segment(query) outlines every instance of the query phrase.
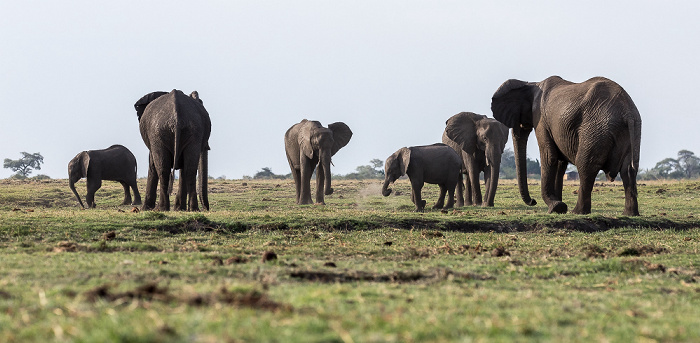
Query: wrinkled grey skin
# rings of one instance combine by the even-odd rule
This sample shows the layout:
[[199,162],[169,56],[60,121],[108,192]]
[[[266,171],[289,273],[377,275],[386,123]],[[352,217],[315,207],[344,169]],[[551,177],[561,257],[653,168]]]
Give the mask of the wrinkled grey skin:
[[492,97],[491,109],[495,118],[512,129],[513,140],[519,189],[523,201],[529,205],[537,204],[528,193],[526,174],[526,148],[529,134],[534,128],[540,152],[542,196],[551,213],[566,213],[568,208],[562,201],[563,179],[568,163],[573,163],[578,169],[580,180],[577,203],[572,212],[578,214],[587,214],[591,212],[591,194],[597,173],[602,169],[610,181],[620,173],[625,191],[624,215],[639,215],[637,196],[636,176],[639,169],[641,130],[642,121],[639,112],[627,92],[615,82],[602,77],[596,77],[581,83],[572,83],[555,75],[540,82],[528,82],[512,79],[503,83]]
[[[158,182],[161,184],[157,210],[166,211],[170,209],[169,189],[172,184],[172,172],[180,169],[179,187],[176,195],[174,210],[198,211],[197,192],[199,192],[202,206],[205,210],[209,210],[207,183],[208,173],[208,155],[211,126],[210,117],[196,91],[189,96],[178,90],[174,90],[169,93],[161,92],[149,93],[137,101],[134,106],[137,112],[142,139],[149,150],[149,170],[143,210],[156,209],[156,197]],[[199,184],[197,185],[197,173],[199,173]]]
[[348,144],[352,136],[352,132],[348,126],[341,122],[331,123],[327,128],[322,126],[320,122],[303,119],[300,123],[295,124],[287,130],[284,137],[286,154],[295,183],[296,189],[296,204],[312,204],[310,185],[310,180],[315,168],[316,171],[316,204],[324,204],[324,194],[329,195],[333,193],[331,186],[331,159],[340,149]]
[[[125,147],[121,145],[113,145],[108,148],[100,150],[92,150],[84,151],[76,155],[68,164],[69,186],[72,191],[83,208],[85,207],[75,187],[75,183],[85,176],[86,180],[87,190],[86,200],[88,208],[95,208],[94,196],[96,192],[101,186],[102,180],[116,181],[121,183],[124,189],[125,196],[122,205],[141,205],[141,199],[137,184],[137,163],[133,154]],[[133,190],[134,196],[133,204],[129,188]]]
[[[492,118],[470,112],[463,112],[455,115],[446,121],[446,126],[442,139],[443,143],[449,145],[460,155],[462,162],[462,171],[465,175],[465,182],[466,186],[463,192],[463,185],[460,181],[457,186],[457,207],[468,205],[474,205],[493,206],[499,178],[501,157],[508,139],[508,128],[503,124]],[[479,179],[480,172],[484,172],[485,188],[485,197],[483,203]]]
[[[387,158],[385,162],[385,178],[382,190],[382,196],[389,196],[393,190],[387,187],[403,175],[408,175],[412,188],[411,199],[416,207],[415,212],[422,212],[427,202],[421,198],[421,191],[424,183],[437,184],[440,188],[440,197],[432,209],[450,208],[454,207],[454,191],[457,184],[461,182],[461,160],[458,154],[450,147],[444,144],[438,143],[427,146],[403,147]],[[444,203],[446,192],[448,196],[447,204]]]

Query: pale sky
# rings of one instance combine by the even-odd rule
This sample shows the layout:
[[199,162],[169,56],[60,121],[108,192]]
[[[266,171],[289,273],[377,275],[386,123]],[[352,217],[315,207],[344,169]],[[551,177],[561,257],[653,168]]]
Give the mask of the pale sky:
[[[325,124],[344,121],[354,132],[351,142],[334,156],[333,174],[346,174],[376,158],[383,160],[399,148],[440,142],[446,119],[459,112],[470,111],[491,116],[490,98],[501,83],[510,78],[536,82],[555,74],[576,83],[595,76],[605,76],[621,84],[635,101],[643,120],[640,166],[645,169],[685,148],[700,156],[699,111],[695,104],[700,73],[700,2],[694,1],[298,1],[0,1],[0,158],[18,159],[21,151],[42,153],[45,164],[38,173],[66,179],[68,161],[80,151],[105,148],[113,144],[124,144],[137,156],[140,177],[147,174],[148,152],[141,138],[133,105],[145,93],[178,89],[188,94],[197,89],[212,119],[210,175],[238,179],[269,166],[276,175],[290,173],[283,146],[284,131],[305,117]],[[533,134],[527,151],[530,158],[540,158]],[[10,169],[0,169],[0,178],[11,176]]]

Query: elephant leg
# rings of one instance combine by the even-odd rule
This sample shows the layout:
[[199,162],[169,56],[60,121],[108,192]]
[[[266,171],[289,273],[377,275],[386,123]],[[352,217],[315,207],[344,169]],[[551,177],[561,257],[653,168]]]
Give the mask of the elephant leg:
[[479,170],[475,167],[471,167],[473,168],[469,168],[469,175],[470,183],[469,187],[471,188],[472,197],[472,201],[473,205],[478,206],[482,205],[482,196],[480,187]]
[[541,169],[541,194],[543,199],[549,208],[548,213],[558,213],[563,214],[567,212],[568,208],[566,204],[557,198],[556,191],[556,182],[558,171],[559,161],[556,152],[550,151],[553,148],[546,148],[555,146],[553,141],[548,138],[541,139],[538,135],[538,144],[540,145]]
[[[456,198],[456,206],[459,207],[463,207],[464,205],[464,193],[463,174],[460,172],[458,179],[458,181],[456,187],[456,192],[454,189],[453,191],[454,194]],[[453,199],[452,195],[450,198]]]
[[[187,203],[186,199],[187,193],[186,189],[185,180],[183,177],[183,170],[181,169],[179,173],[178,185],[178,189],[176,193],[173,210],[178,211],[187,211],[186,205]],[[170,177],[174,178],[174,174]]]
[[490,186],[491,188],[491,176],[492,178],[491,170],[488,166],[483,170],[484,174],[485,188],[484,196],[482,204],[483,207],[492,206],[493,206],[493,199],[490,198],[491,191]]
[[314,168],[318,161],[310,160],[303,157],[301,163],[301,186],[300,205],[309,204],[313,204],[311,196],[310,182]]
[[625,192],[625,207],[622,215],[633,216],[639,216],[637,197],[636,171],[630,164],[625,171],[624,167],[620,175],[622,179]]
[[128,205],[132,203],[132,199],[131,197],[129,185],[122,181],[120,181],[120,183],[122,186],[124,190],[124,199],[122,203],[122,205]]
[[423,185],[423,182],[415,182],[411,180],[412,190],[412,198],[414,199],[414,203],[416,207],[416,212],[421,212],[423,211],[426,204],[426,201],[421,199],[421,193]]
[[295,184],[295,188],[296,192],[295,201],[298,205],[300,202],[301,184],[300,173],[300,169],[295,167],[290,157],[287,155],[288,162],[290,167],[292,176]]
[[471,185],[471,179],[468,172],[464,174],[464,205],[467,206],[472,206],[473,204],[473,197]]
[[595,178],[599,170],[598,169],[588,168],[583,169],[579,168],[579,173],[580,181],[579,179],[580,184],[578,192],[578,198],[577,203],[572,212],[576,214],[589,214],[591,211],[591,195],[593,187],[595,182]]
[[[174,178],[172,167],[174,162],[173,161],[174,157],[166,151],[159,153],[155,153],[154,164],[158,174],[160,186],[158,205],[158,210],[163,211],[170,211],[170,182],[171,178]],[[160,159],[156,160],[159,155]]]
[[87,193],[86,197],[87,207],[90,208],[95,208],[96,206],[94,199],[95,192],[101,187],[102,179],[88,178],[86,179],[87,189]]
[[568,166],[568,162],[560,160],[558,163],[554,189],[556,198],[558,201],[562,201],[563,197],[563,181],[566,170]]
[[454,193],[456,186],[455,184],[448,184],[446,185],[447,191],[447,196],[448,196],[446,205],[442,208],[446,209],[449,209],[454,207],[455,202],[454,197]]
[[[187,211],[199,211],[199,203],[197,200],[197,173],[200,156],[199,149],[195,147],[197,149],[192,149],[189,159],[185,159],[186,178],[183,178],[186,186],[185,188],[187,192],[182,198],[183,202],[187,198]],[[199,177],[209,177],[206,175],[202,175]]]
[[445,185],[441,185],[443,184],[439,185],[440,191],[440,192],[438,200],[433,207],[433,209],[442,209],[444,206],[444,201],[447,189],[446,189]]
[[138,186],[136,180],[135,180],[130,183],[130,186],[132,190],[134,195],[134,199],[132,203],[132,205],[141,205],[142,203],[141,197],[139,192],[138,190]]
[[155,208],[156,204],[156,197],[158,182],[158,173],[151,156],[149,153],[149,167],[147,181],[145,198],[143,203],[142,210],[150,210]]
[[319,165],[316,169],[316,194],[315,196],[316,200],[316,204],[320,204],[325,205],[324,198],[324,184],[325,176],[324,171],[320,164]]

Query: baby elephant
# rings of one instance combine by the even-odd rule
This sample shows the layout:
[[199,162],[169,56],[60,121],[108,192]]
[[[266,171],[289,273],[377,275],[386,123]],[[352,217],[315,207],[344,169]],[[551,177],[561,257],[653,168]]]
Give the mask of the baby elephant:
[[[69,178],[69,186],[77,198],[81,206],[85,208],[82,201],[75,188],[75,182],[79,181],[81,178],[86,177],[87,190],[86,201],[89,208],[95,208],[94,196],[95,192],[101,187],[102,180],[119,181],[124,188],[125,196],[122,205],[126,205],[130,204],[137,205],[141,205],[141,198],[137,187],[136,178],[137,163],[133,154],[125,147],[121,145],[114,145],[106,149],[83,151],[77,155],[70,161],[68,166]],[[135,199],[132,204],[132,199],[129,190],[129,186],[133,190]]]
[[429,146],[403,147],[386,159],[385,166],[385,178],[382,190],[382,196],[389,196],[392,190],[388,186],[406,173],[410,179],[412,191],[411,198],[416,207],[416,212],[422,212],[427,201],[421,199],[421,190],[424,183],[438,184],[440,188],[440,198],[432,208],[437,209],[443,208],[446,191],[449,197],[445,208],[452,208],[454,204],[454,191],[457,183],[461,181],[461,159],[452,148],[442,143],[438,143]]

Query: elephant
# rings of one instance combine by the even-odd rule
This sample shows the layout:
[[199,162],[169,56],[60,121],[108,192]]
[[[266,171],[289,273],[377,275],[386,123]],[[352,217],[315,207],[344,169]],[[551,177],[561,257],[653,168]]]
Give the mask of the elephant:
[[[501,157],[508,139],[509,129],[497,120],[481,115],[470,112],[462,112],[453,116],[446,121],[446,127],[443,133],[442,141],[451,147],[460,155],[462,162],[462,172],[466,175],[465,179],[466,187],[462,192],[463,185],[460,181],[457,186],[457,208],[465,205],[480,205],[493,207],[499,178]],[[485,189],[485,198],[483,202],[479,181],[479,174],[484,171]]]
[[[456,186],[461,180],[461,159],[454,149],[442,143],[424,146],[404,147],[398,150],[385,160],[385,177],[382,189],[382,196],[390,196],[392,189],[387,187],[403,175],[408,175],[411,185],[411,200],[416,205],[415,212],[422,212],[427,202],[421,198],[421,190],[424,183],[437,184],[440,188],[440,197],[432,209],[450,208],[454,207],[454,191]],[[444,202],[446,193],[448,193],[447,205]]]
[[[197,193],[199,193],[202,206],[205,210],[209,210],[208,191],[208,156],[211,127],[210,117],[196,91],[187,96],[182,91],[174,89],[170,92],[154,92],[145,95],[134,104],[138,117],[141,136],[149,152],[149,169],[143,210],[150,210],[156,208],[156,193],[160,182],[159,200],[157,209],[161,211],[170,211],[169,191],[172,187],[173,170],[180,170],[179,187],[176,195],[174,210],[198,211]],[[199,185],[196,179],[199,172]]]
[[636,177],[639,167],[641,128],[642,122],[639,112],[628,93],[618,84],[604,77],[595,77],[581,83],[574,83],[557,76],[552,76],[540,82],[527,82],[514,79],[507,80],[497,89],[492,98],[491,107],[494,117],[512,130],[518,184],[521,197],[526,204],[535,205],[536,201],[529,196],[526,175],[526,151],[528,135],[534,128],[540,152],[541,174],[541,193],[550,213],[567,213],[568,207],[562,200],[563,177],[570,162],[577,167],[580,178],[577,203],[572,212],[576,214],[587,214],[591,212],[591,194],[598,171],[603,170],[608,180],[613,181],[619,173],[622,179],[625,195],[624,215],[639,216]]
[[286,154],[294,180],[296,189],[296,203],[301,205],[306,204],[312,204],[310,181],[314,168],[316,172],[316,204],[324,204],[324,194],[329,195],[333,193],[331,186],[331,157],[348,144],[353,134],[349,127],[343,122],[330,123],[326,129],[320,122],[303,119],[300,123],[295,124],[286,131],[284,138]]
[[[99,150],[92,150],[84,151],[76,155],[68,164],[69,186],[83,209],[85,207],[75,187],[75,183],[84,177],[86,178],[87,190],[86,200],[88,208],[95,208],[94,196],[96,192],[101,186],[102,180],[116,181],[121,183],[124,189],[125,196],[122,205],[126,205],[130,204],[137,205],[141,205],[141,199],[136,180],[137,178],[137,161],[133,154],[125,147],[121,145],[113,145],[108,148]],[[130,192],[130,187],[133,191],[134,195],[134,199],[133,204]]]

